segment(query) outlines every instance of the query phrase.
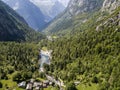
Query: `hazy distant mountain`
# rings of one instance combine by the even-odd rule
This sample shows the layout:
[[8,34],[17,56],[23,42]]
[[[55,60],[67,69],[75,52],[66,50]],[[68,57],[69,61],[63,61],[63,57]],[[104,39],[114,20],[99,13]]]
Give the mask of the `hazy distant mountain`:
[[17,41],[21,42],[22,41],[32,41],[39,40],[41,39],[43,35],[42,35],[38,32],[35,31],[28,26],[24,19],[20,16],[11,8],[7,5],[1,1],[0,2],[0,41]]
[[41,10],[45,17],[46,22],[49,22],[51,20],[57,15],[63,11],[66,7],[69,1],[70,0],[29,0],[41,9],[39,10]]
[[[49,13],[51,16],[51,18],[53,18],[59,14],[59,13],[63,11],[65,7],[62,5],[63,4],[58,1],[56,1],[55,4],[54,4],[49,12]],[[59,8],[58,9],[58,7],[59,7]]]
[[69,1],[70,0],[2,0],[6,3],[21,15],[26,20],[30,27],[31,27],[37,30],[37,29],[42,30],[49,21],[50,21],[56,16],[64,10],[67,5]]
[[28,0],[2,0],[5,2],[16,11],[22,16],[23,16],[25,20],[26,20],[30,27],[34,28],[35,29],[40,29],[38,28],[42,29],[46,23],[44,20],[45,20],[44,16],[38,7],[36,6]]

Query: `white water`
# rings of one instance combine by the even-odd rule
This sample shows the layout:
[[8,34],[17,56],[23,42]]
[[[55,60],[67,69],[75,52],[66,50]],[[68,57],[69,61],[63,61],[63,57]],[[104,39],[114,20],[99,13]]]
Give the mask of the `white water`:
[[43,68],[44,64],[46,64],[50,65],[50,60],[53,58],[51,56],[52,50],[46,51],[41,50],[40,53],[40,61],[39,59],[40,67],[40,71],[43,72],[44,72],[44,66]]
[[[51,54],[52,52],[52,50],[46,51],[41,50],[39,56],[40,54],[40,61],[39,59],[40,66],[40,70],[39,68],[40,72],[44,72],[44,64],[46,64],[50,65],[50,62],[52,58]],[[55,80],[55,78],[46,74],[47,79],[53,82],[60,87],[60,90],[64,90],[61,88],[65,86],[64,85],[63,81],[57,80]]]

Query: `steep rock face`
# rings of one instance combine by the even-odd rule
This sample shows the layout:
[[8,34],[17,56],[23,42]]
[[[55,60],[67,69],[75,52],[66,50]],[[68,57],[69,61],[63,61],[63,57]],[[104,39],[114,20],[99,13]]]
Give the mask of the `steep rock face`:
[[39,29],[42,29],[46,23],[44,20],[45,20],[43,13],[40,11],[40,9],[28,0],[2,0],[5,2],[17,12],[23,17],[24,17],[24,18],[29,25],[31,27],[37,30],[37,29],[41,28]]
[[68,6],[68,10],[70,14],[75,15],[80,14],[78,13],[88,12],[92,11],[100,7],[102,3],[102,0],[71,0]]
[[[44,32],[49,33],[49,32],[52,33],[57,33],[57,32],[66,30],[73,25],[72,22],[73,22],[72,19],[73,17],[81,14],[94,12],[95,11],[101,9],[102,3],[103,5],[103,0],[71,0],[69,3],[67,8],[66,9],[66,10],[53,20],[54,21],[50,23],[48,27],[44,30]],[[87,20],[85,17],[82,21],[82,22]]]
[[106,12],[112,13],[112,11],[113,11],[120,6],[120,0],[104,0],[104,2],[101,10],[104,11],[108,11]]
[[[96,27],[96,31],[104,30],[102,29],[106,27],[113,28],[113,26],[120,26],[120,9],[118,9],[117,14],[116,12],[112,14],[114,15],[112,15],[108,18],[105,18],[105,20],[103,19],[98,22],[103,22],[101,23]],[[118,28],[115,29],[118,30]]]
[[0,2],[0,41],[19,41],[19,42],[23,41],[27,41],[38,40],[36,39],[40,40],[42,37],[43,36],[39,33],[30,28],[26,23],[24,19],[20,16],[12,9],[7,5],[1,1]]
[[119,27],[120,23],[120,0],[104,0],[103,5],[101,9],[101,13],[107,12],[108,14],[107,15],[112,15],[111,16],[110,18],[107,18],[106,17],[107,16],[105,15],[104,15],[100,17],[100,20],[98,20],[99,22],[103,20],[105,19],[105,17],[107,19],[103,22],[101,23],[96,27],[96,29],[97,31],[102,30],[103,27],[115,26],[118,25]]

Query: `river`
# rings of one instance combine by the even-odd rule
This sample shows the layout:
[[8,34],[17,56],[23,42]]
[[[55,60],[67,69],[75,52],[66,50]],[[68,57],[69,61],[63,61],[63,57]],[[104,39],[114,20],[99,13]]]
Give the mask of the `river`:
[[39,68],[40,72],[44,72],[44,64],[46,64],[50,65],[51,60],[52,56],[51,57],[52,50],[45,50],[47,51],[41,50],[39,55],[40,57],[39,61],[40,65],[40,70]]
[[[51,55],[52,51],[53,50],[45,50],[47,51],[41,50],[39,55],[40,57],[39,61],[40,65],[40,69],[39,70],[40,72],[44,72],[44,64],[46,64],[50,65],[52,57]],[[46,74],[47,79],[53,82],[60,87],[60,90],[64,90],[61,88],[64,87],[64,84],[62,80],[54,80],[56,79],[52,76],[50,76]]]

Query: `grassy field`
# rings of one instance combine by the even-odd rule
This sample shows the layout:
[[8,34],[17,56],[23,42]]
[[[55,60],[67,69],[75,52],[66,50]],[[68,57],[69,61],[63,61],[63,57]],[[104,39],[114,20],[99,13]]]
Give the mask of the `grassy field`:
[[11,90],[15,90],[13,89],[18,90],[23,90],[25,89],[18,88],[17,83],[12,81],[11,79],[7,80],[1,80],[2,84],[3,84],[3,88],[1,89],[0,90],[6,90],[6,87],[9,87],[10,89]]
[[99,86],[96,84],[91,84],[91,86],[80,84],[82,85],[77,86],[77,89],[80,90],[98,90]]
[[47,87],[49,88],[45,88],[44,90],[59,90],[55,87]]
[[18,90],[23,90],[25,89],[18,88],[18,86],[16,82],[12,81],[12,77],[14,73],[10,75],[8,75],[8,80],[0,80],[0,81],[3,85],[3,88],[1,89],[0,90],[6,90],[6,87],[9,87],[10,89],[11,90],[15,90],[13,89]]

